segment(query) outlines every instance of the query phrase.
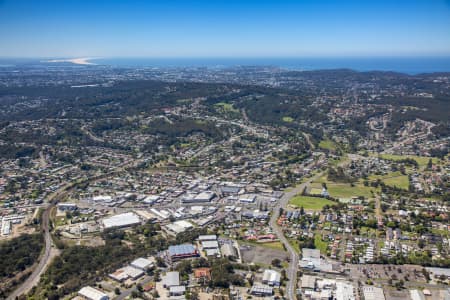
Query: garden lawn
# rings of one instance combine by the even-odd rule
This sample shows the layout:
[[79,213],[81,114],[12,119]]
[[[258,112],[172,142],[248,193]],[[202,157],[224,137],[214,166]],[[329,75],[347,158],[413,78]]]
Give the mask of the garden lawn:
[[316,234],[314,237],[314,242],[315,248],[320,250],[321,252],[321,254],[325,254],[327,251],[328,242],[322,241],[320,234]]

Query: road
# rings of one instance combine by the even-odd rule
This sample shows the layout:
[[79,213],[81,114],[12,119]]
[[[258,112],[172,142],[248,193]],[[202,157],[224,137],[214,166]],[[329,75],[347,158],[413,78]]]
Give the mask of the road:
[[286,286],[286,293],[287,299],[293,300],[296,299],[297,275],[298,270],[299,256],[298,254],[288,240],[284,235],[282,229],[278,226],[277,221],[279,214],[279,209],[281,208],[285,209],[290,199],[303,191],[305,187],[309,185],[314,180],[322,175],[322,173],[319,173],[305,182],[286,192],[274,208],[270,221],[270,226],[279,239],[284,245],[288,252],[290,256],[290,262],[287,273],[288,280],[289,280]]
[[45,271],[46,267],[50,261],[52,248],[52,243],[50,234],[49,229],[49,218],[50,212],[52,205],[49,205],[43,213],[42,218],[42,229],[44,233],[45,244],[45,248],[44,253],[40,259],[39,263],[32,273],[25,282],[14,291],[6,300],[13,300],[20,295],[25,294],[36,284],[37,284],[40,278],[41,274]]
[[128,162],[120,166],[116,170],[103,174],[94,176],[80,180],[78,178],[76,181],[67,183],[48,196],[47,201],[49,203],[42,215],[42,224],[41,228],[44,233],[45,248],[43,254],[40,258],[39,263],[30,276],[6,299],[9,300],[14,300],[19,296],[25,294],[31,290],[31,288],[38,284],[40,277],[47,268],[53,258],[59,251],[52,246],[52,242],[49,225],[50,214],[52,209],[61,198],[79,184],[87,182],[91,182],[122,172],[127,169],[131,168],[135,168],[144,161],[142,160],[136,160],[134,161]]

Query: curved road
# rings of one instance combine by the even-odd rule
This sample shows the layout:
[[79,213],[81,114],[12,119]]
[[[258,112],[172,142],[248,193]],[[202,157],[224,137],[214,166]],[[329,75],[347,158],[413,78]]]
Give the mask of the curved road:
[[51,209],[55,206],[59,198],[79,184],[89,181],[93,181],[101,179],[108,176],[114,175],[127,169],[136,168],[143,160],[136,160],[134,161],[125,163],[116,170],[103,174],[94,176],[89,178],[85,178],[80,181],[70,182],[64,185],[54,192],[48,197],[48,202],[49,204],[46,208],[42,216],[42,230],[44,233],[45,248],[44,253],[40,258],[39,263],[30,276],[15,290],[11,294],[6,300],[15,300],[19,296],[28,293],[39,281],[41,274],[44,272],[51,261],[52,255],[52,242],[49,225],[49,221]]
[[287,299],[293,300],[296,299],[297,279],[298,266],[299,260],[299,256],[293,247],[289,242],[285,236],[281,228],[277,225],[277,220],[279,216],[279,209],[281,208],[285,209],[290,199],[296,195],[302,192],[305,187],[307,186],[314,180],[322,175],[322,173],[319,173],[307,181],[284,193],[283,197],[279,200],[277,204],[274,208],[270,221],[270,226],[279,239],[283,244],[287,250],[290,256],[290,262],[287,274],[288,280],[289,280],[286,287],[286,293]]
[[45,248],[44,253],[40,259],[39,263],[32,273],[25,282],[14,291],[6,300],[13,300],[17,297],[28,292],[34,285],[38,283],[40,276],[44,271],[46,267],[50,260],[50,256],[52,248],[52,243],[50,234],[49,229],[49,219],[50,211],[53,205],[49,205],[43,213],[42,218],[42,231],[44,231],[44,236]]

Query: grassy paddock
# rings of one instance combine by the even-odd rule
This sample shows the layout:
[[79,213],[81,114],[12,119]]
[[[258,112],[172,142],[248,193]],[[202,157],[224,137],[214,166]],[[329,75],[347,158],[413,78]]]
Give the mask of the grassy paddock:
[[293,118],[288,116],[284,116],[282,119],[282,121],[287,123],[291,123],[295,120]]
[[325,140],[320,141],[319,146],[320,148],[328,150],[332,150],[332,151],[336,150],[336,146],[334,142],[332,140],[328,139],[323,139]]
[[336,203],[332,201],[324,198],[305,196],[303,196],[299,195],[294,197],[290,200],[290,204],[294,205],[298,207],[302,207],[306,210],[320,210],[326,205],[332,205]]

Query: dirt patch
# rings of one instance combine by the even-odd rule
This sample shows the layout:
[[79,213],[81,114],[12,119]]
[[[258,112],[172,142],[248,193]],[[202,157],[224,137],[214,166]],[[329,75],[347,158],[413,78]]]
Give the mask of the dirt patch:
[[276,249],[272,249],[267,247],[255,245],[240,245],[240,249],[243,260],[246,263],[253,263],[257,264],[257,263],[269,265],[271,264],[272,260],[277,258],[282,261],[286,260],[288,256],[286,252],[281,250]]

